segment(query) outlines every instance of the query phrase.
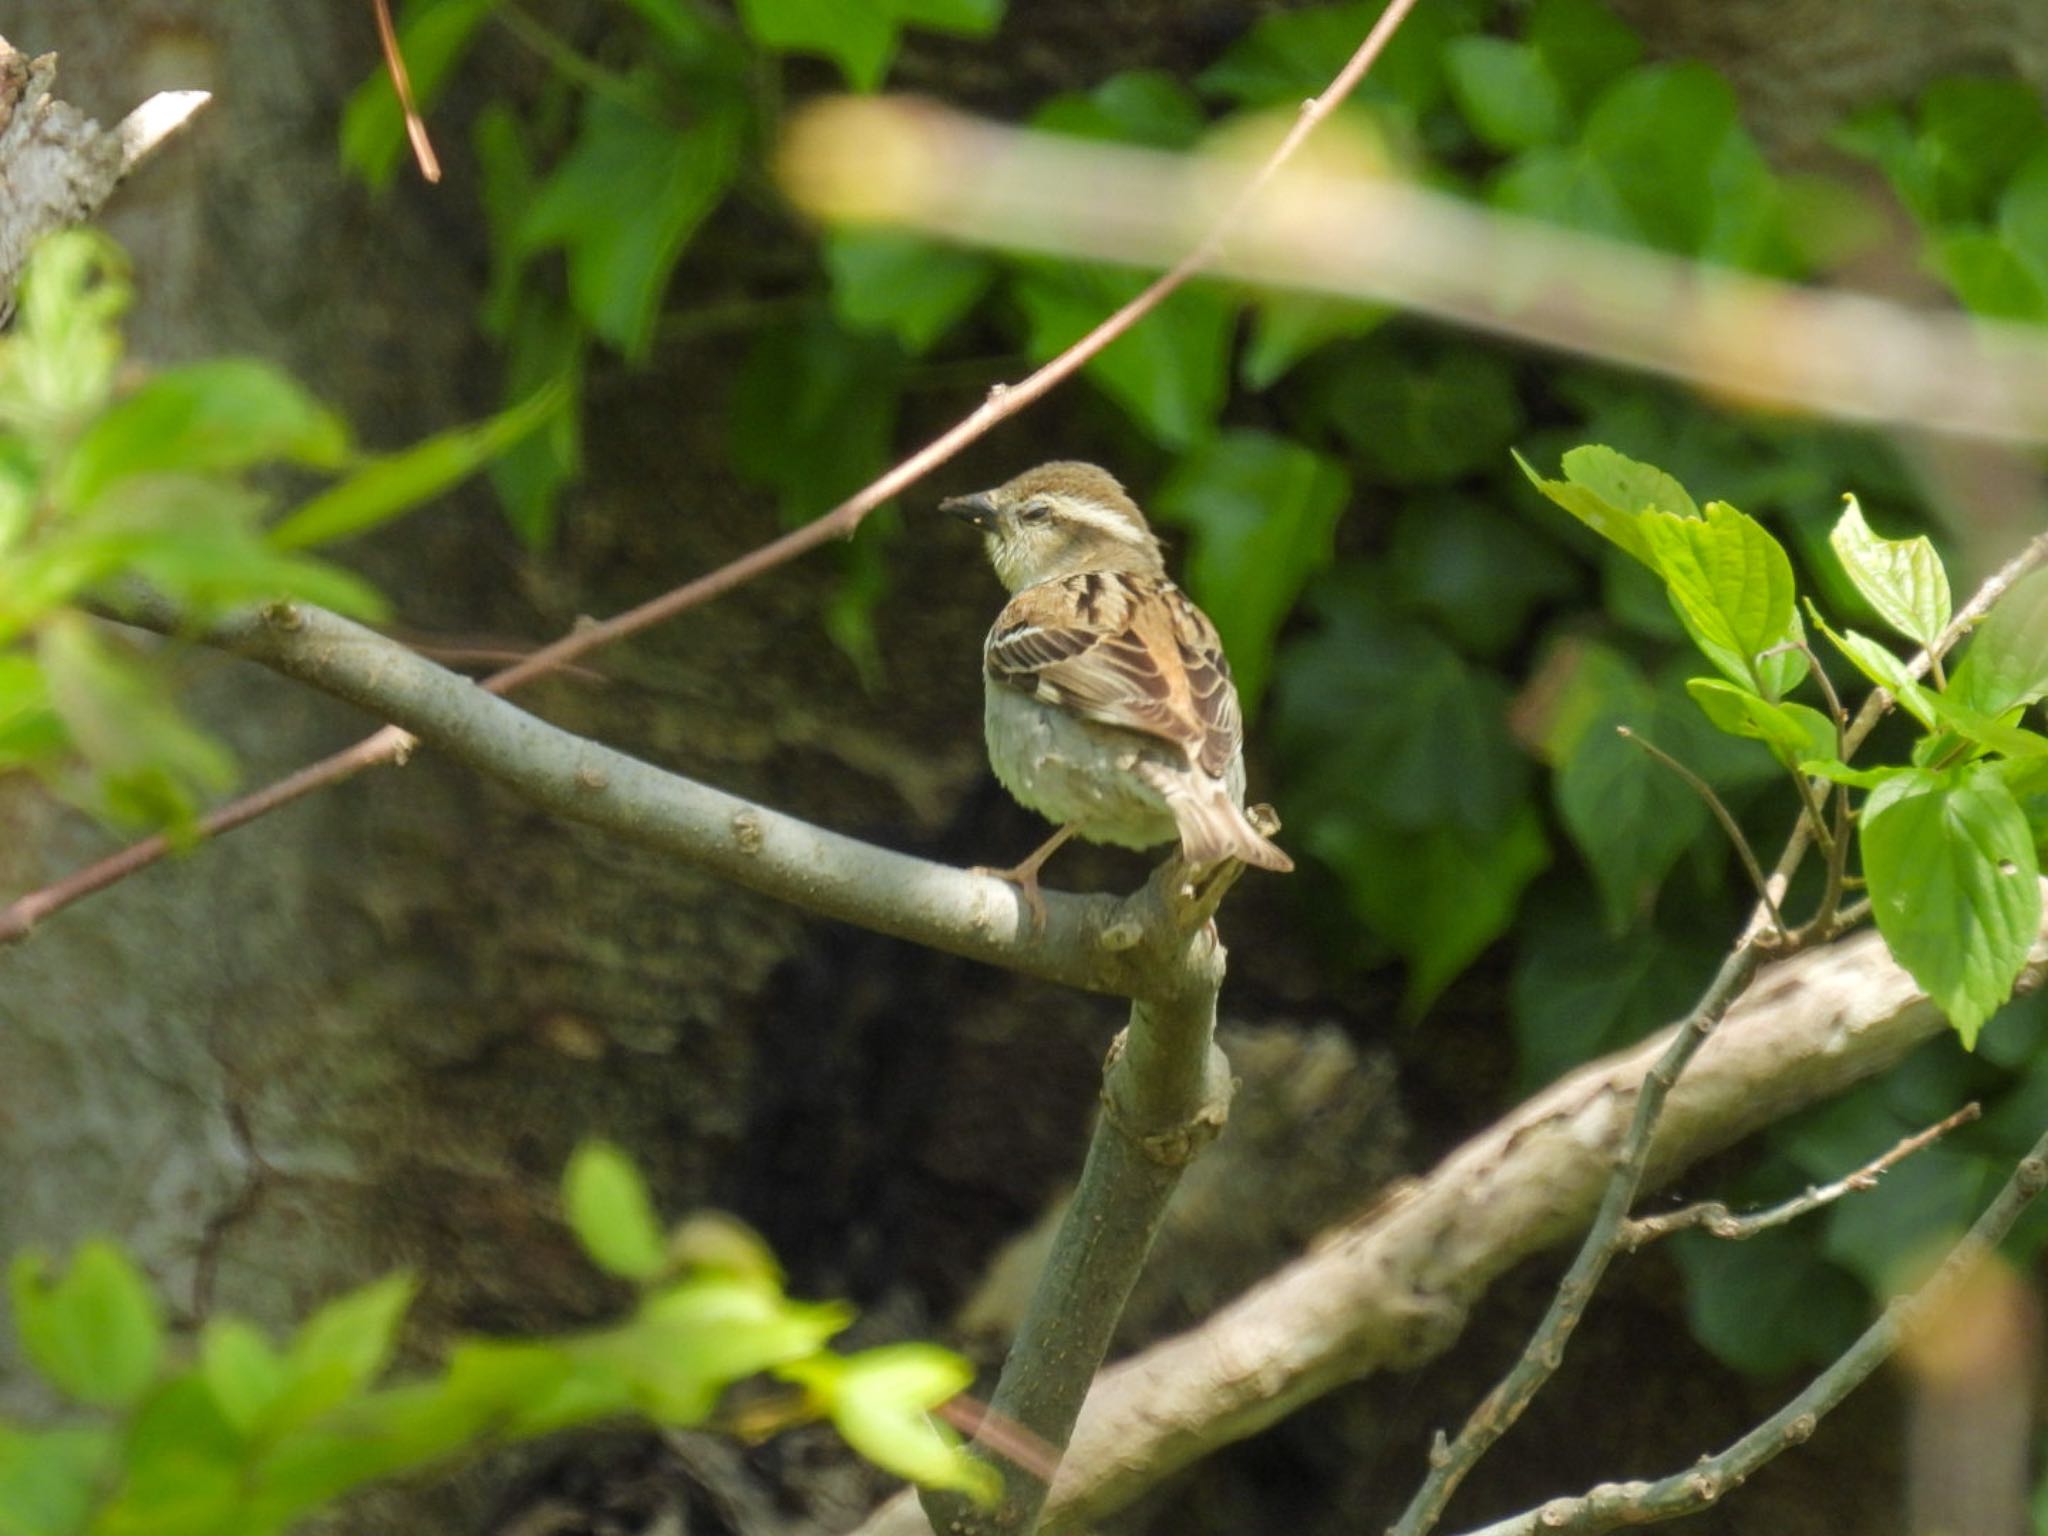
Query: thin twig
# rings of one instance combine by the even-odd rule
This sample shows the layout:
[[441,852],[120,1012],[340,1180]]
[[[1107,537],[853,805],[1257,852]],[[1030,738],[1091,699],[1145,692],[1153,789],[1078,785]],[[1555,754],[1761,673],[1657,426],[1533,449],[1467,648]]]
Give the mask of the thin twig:
[[1616,727],[1617,733],[1677,775],[1702,799],[1715,816],[1733,845],[1761,901],[1769,912],[1775,932],[1783,937],[1789,935],[1754,851],[1734,818],[1712,787],[1698,774],[1626,725]]
[[[1015,385],[997,385],[970,415],[822,516],[694,580],[602,622],[580,625],[518,664],[482,681],[481,686],[501,695],[600,648],[660,624],[717,597],[835,538],[850,537],[869,514],[1006,420],[1048,394],[1135,326],[1214,259],[1235,226],[1315,127],[1329,117],[1365,74],[1417,0],[1393,0],[1324,93],[1306,103],[1288,132],[1188,253],[1078,341]],[[307,795],[345,781],[363,770],[402,759],[404,733],[381,732],[198,820],[200,838],[219,836]],[[156,862],[172,849],[161,836],[143,840],[64,879],[20,898],[0,913],[0,946],[24,939],[37,921]]]
[[442,172],[423,120],[416,106],[406,66],[389,9],[388,0],[371,0],[384,59],[404,121],[406,131],[422,177],[429,183],[439,183]]
[[1893,1301],[1864,1334],[1802,1392],[1723,1451],[1657,1481],[1605,1484],[1582,1496],[1555,1500],[1474,1532],[1469,1536],[1588,1536],[1688,1516],[1713,1505],[1781,1453],[1810,1439],[1820,1420],[1881,1366],[1913,1331],[1946,1306],[2007,1235],[2023,1211],[2048,1185],[2048,1134],[2020,1162],[1990,1206],[1916,1293]]
[[1620,1145],[1599,1208],[1575,1258],[1521,1357],[1474,1411],[1453,1441],[1439,1433],[1431,1452],[1429,1472],[1389,1536],[1423,1536],[1435,1526],[1456,1489],[1489,1448],[1514,1424],[1530,1401],[1561,1365],[1565,1348],[1613,1257],[1620,1250],[1619,1232],[1640,1188],[1655,1129],[1667,1096],[1685,1068],[1753,978],[1764,956],[1764,946],[1747,938],[1730,952],[1712,982],[1643,1080],[1632,1118]]
[[1704,1201],[1654,1216],[1631,1218],[1621,1227],[1620,1240],[1630,1252],[1679,1230],[1702,1227],[1715,1237],[1741,1241],[1792,1221],[1852,1193],[1863,1192],[1875,1187],[1882,1175],[1905,1158],[1930,1145],[1955,1128],[1981,1118],[1981,1106],[1973,1101],[1939,1122],[1902,1139],[1883,1154],[1832,1183],[1811,1187],[1797,1196],[1758,1211],[1736,1215],[1721,1201]]

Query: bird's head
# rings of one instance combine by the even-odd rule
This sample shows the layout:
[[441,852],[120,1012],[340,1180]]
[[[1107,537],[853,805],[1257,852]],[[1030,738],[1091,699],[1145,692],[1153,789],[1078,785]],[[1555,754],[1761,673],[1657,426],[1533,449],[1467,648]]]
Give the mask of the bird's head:
[[942,501],[939,509],[966,520],[983,533],[992,564],[1006,589],[1013,592],[1046,580],[1088,572],[1116,572],[1157,576],[1164,573],[1162,550],[1140,510],[1113,475],[1090,464],[1062,460],[1038,466],[993,489]]

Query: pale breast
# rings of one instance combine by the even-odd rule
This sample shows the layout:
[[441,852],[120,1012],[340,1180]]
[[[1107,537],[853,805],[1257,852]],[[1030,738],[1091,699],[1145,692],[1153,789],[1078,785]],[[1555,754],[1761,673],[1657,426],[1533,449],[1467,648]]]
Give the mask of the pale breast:
[[1162,796],[1132,771],[1143,757],[1185,773],[1185,755],[1166,743],[1153,744],[1134,733],[1087,722],[1010,687],[990,681],[986,687],[985,726],[991,765],[1000,782],[1020,803],[1058,825],[1077,825],[1083,838],[1142,850],[1177,838],[1179,832]]

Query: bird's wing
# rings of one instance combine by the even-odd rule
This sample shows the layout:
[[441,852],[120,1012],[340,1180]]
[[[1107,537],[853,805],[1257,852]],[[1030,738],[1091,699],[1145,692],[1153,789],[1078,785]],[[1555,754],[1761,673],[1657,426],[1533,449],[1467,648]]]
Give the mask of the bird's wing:
[[1089,719],[1173,742],[1206,773],[1221,778],[1241,748],[1242,726],[1239,706],[1219,638],[1211,622],[1177,587],[1161,579],[1106,573],[1085,573],[1041,583],[1015,594],[998,619],[985,646],[985,669],[992,680]]

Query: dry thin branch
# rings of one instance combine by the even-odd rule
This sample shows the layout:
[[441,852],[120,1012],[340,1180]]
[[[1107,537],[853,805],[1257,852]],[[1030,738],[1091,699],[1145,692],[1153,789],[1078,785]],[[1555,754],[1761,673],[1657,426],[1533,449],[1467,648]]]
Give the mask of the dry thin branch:
[[[1146,288],[1067,349],[1014,385],[997,385],[973,413],[863,489],[818,518],[706,574],[602,622],[584,624],[481,683],[492,692],[504,693],[607,645],[675,618],[836,537],[850,537],[869,514],[1004,421],[1042,398],[1139,323],[1169,295],[1212,263],[1235,227],[1313,130],[1328,117],[1362,79],[1416,0],[1392,0],[1366,38],[1323,94],[1305,103],[1297,121],[1190,249]],[[339,784],[367,769],[402,761],[409,744],[401,733],[386,730],[200,818],[196,830],[202,839],[222,835],[311,793]],[[152,836],[0,909],[0,947],[26,938],[36,922],[147,867],[172,850],[167,839]]]
[[1455,1438],[1447,1442],[1440,1432],[1430,1454],[1428,1474],[1392,1530],[1392,1536],[1422,1536],[1433,1528],[1465,1476],[1512,1425],[1562,1363],[1564,1350],[1610,1262],[1621,1250],[1620,1229],[1642,1183],[1658,1119],[1672,1087],[1759,970],[1764,950],[1756,939],[1738,943],[1645,1077],[1600,1203],[1579,1250],[1521,1357],[1471,1414]]
[[420,173],[428,183],[439,183],[442,171],[423,120],[415,102],[408,72],[390,12],[388,0],[371,0],[381,50]]
[[[1049,1502],[1043,1530],[1063,1535],[1092,1528],[1184,1467],[1285,1417],[1328,1391],[1387,1370],[1410,1370],[1450,1348],[1489,1285],[1519,1262],[1566,1239],[1588,1222],[1613,1167],[1614,1149],[1646,1073],[1671,1041],[1669,1031],[1561,1079],[1196,1327],[1106,1369],[1091,1391]],[[1657,1129],[1644,1183],[1648,1188],[1797,1110],[1880,1074],[1947,1027],[1943,1016],[1868,930],[1768,965],[1675,1086]],[[930,1528],[914,1500],[899,1497],[870,1517],[857,1536],[928,1536]],[[2032,991],[2048,976],[2048,923],[2044,923],[2019,986]]]
[[1558,1499],[1470,1534],[1484,1536],[1586,1536],[1678,1518],[1712,1506],[1782,1452],[1809,1440],[1820,1420],[1885,1362],[1917,1327],[1948,1304],[1997,1247],[2030,1202],[2048,1185],[2048,1135],[2044,1135],[2016,1168],[1991,1205],[1944,1260],[1934,1276],[1913,1295],[1895,1300],[1864,1334],[1801,1393],[1722,1452],[1658,1481],[1602,1485],[1577,1498]]
[[1682,1229],[1703,1228],[1718,1239],[1743,1240],[1795,1220],[1850,1194],[1874,1189],[1883,1174],[1909,1156],[1933,1144],[1951,1130],[1980,1118],[1981,1106],[1973,1101],[1935,1124],[1901,1139],[1890,1149],[1842,1178],[1805,1190],[1801,1194],[1764,1209],[1737,1215],[1723,1201],[1703,1201],[1652,1216],[1631,1218],[1623,1224],[1619,1240],[1630,1252]]

